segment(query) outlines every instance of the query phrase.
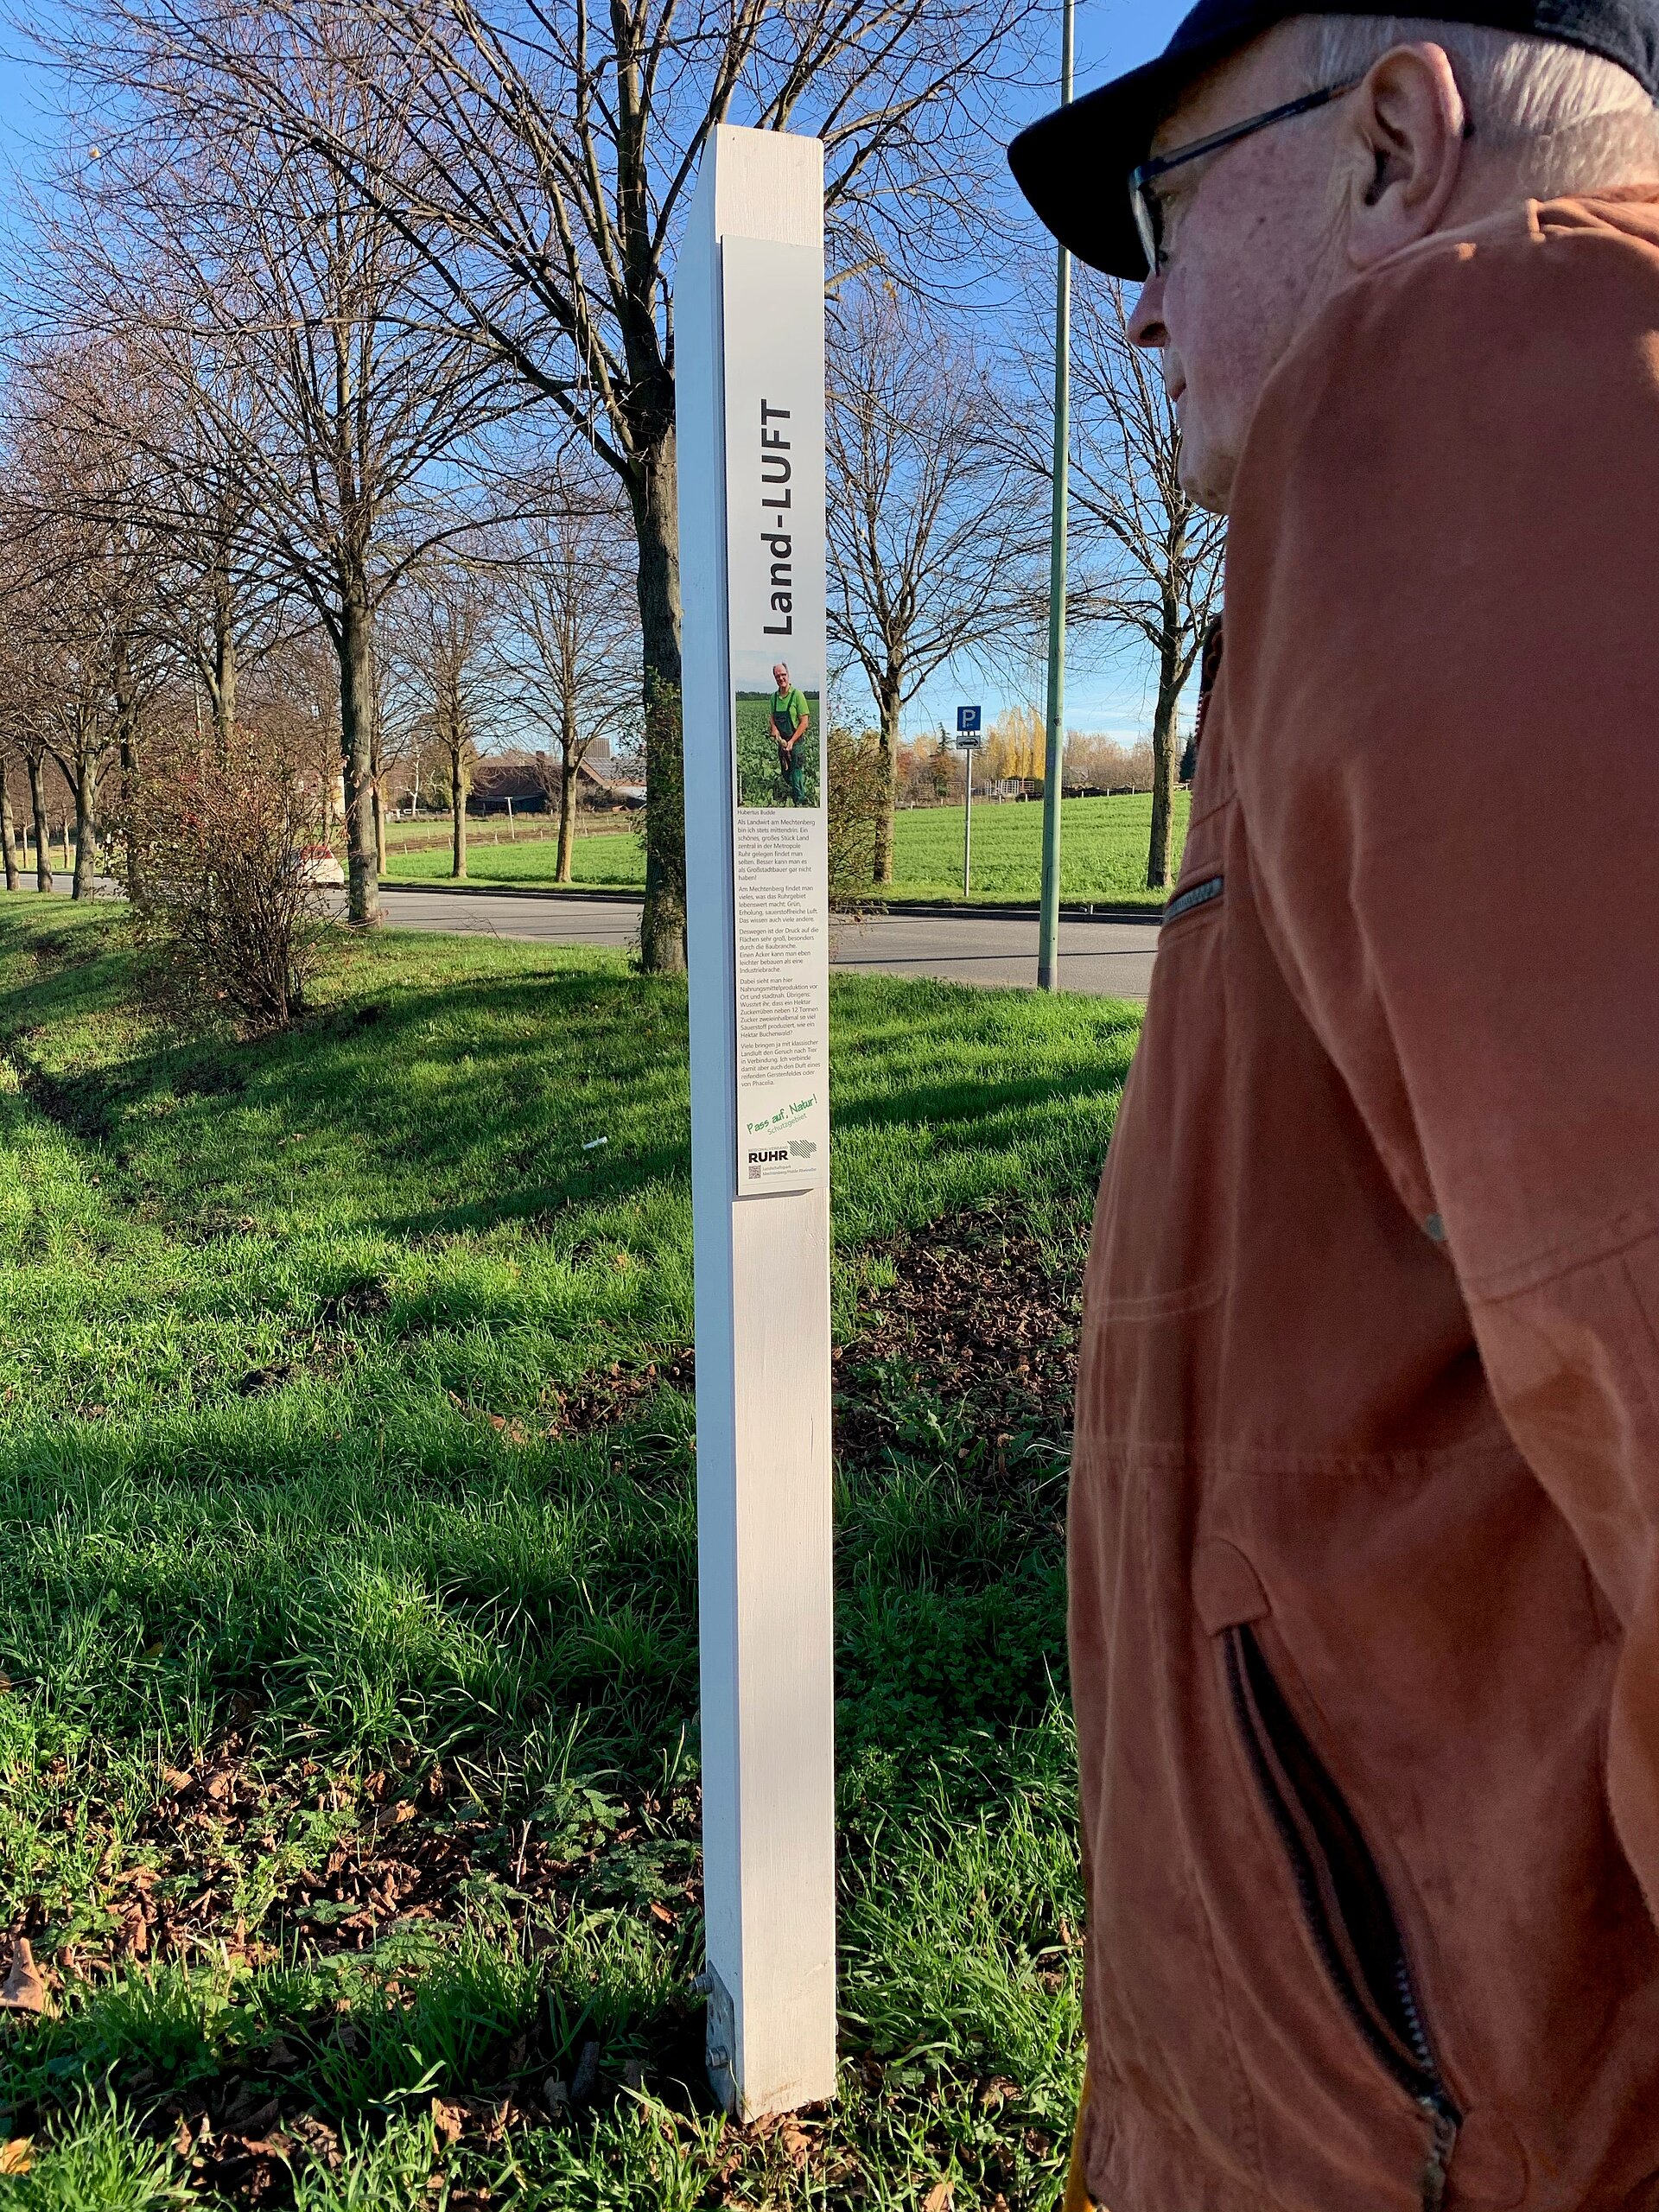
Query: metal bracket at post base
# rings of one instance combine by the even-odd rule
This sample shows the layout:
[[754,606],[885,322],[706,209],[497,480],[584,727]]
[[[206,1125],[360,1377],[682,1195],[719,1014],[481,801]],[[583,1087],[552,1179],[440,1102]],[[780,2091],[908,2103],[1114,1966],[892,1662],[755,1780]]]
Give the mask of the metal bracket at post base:
[[706,1967],[695,1984],[707,1995],[705,2050],[706,2068],[710,2086],[724,2110],[739,2117],[740,2094],[735,2069],[736,2039],[735,2007],[730,1995],[713,1967]]

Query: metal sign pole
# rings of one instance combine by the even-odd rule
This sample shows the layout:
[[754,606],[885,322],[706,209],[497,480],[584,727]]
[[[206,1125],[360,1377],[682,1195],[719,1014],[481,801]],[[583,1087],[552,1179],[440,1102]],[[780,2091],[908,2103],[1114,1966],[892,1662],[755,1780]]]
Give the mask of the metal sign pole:
[[823,146],[816,139],[721,124],[706,148],[675,282],[694,1211],[701,1732],[709,2075],[724,2105],[745,2119],[830,2098],[836,2088],[836,2032],[828,1031],[828,849],[823,737],[824,613]]
[[[1058,938],[1064,775],[1065,615],[1069,444],[1069,340],[1071,285],[1070,256],[1063,246],[1058,249],[1049,635],[1042,860],[1038,970],[1039,988],[1058,988]],[[1072,96],[1074,0],[1064,0],[1061,103],[1069,104]]]
[[963,898],[966,903],[970,893],[972,766],[974,751],[970,747],[964,750],[964,840]]
[[964,760],[964,820],[963,899],[966,903],[970,894],[972,766],[973,753],[982,742],[982,709],[977,705],[958,707],[956,743]]

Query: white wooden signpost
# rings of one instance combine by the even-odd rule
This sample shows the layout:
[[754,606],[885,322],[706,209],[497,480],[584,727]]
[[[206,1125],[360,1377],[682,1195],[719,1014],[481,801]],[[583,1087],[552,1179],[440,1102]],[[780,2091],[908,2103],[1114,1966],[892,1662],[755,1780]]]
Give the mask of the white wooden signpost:
[[702,1743],[709,2074],[728,2107],[747,2116],[817,2101],[835,2093],[834,1780],[830,1486],[827,849],[823,748],[824,626],[823,162],[817,140],[721,125],[707,147],[675,282],[696,1278]]

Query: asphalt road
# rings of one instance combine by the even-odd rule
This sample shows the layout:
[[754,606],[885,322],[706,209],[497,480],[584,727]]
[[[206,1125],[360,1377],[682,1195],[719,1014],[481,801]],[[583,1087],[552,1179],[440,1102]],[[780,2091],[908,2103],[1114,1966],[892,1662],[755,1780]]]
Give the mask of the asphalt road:
[[[995,987],[1035,986],[1038,925],[1034,916],[891,914],[834,925],[831,940],[831,965],[844,971],[882,973]],[[625,949],[634,944],[639,909],[632,901],[382,887],[386,921],[400,926],[566,944]],[[1059,937],[1061,987],[1078,993],[1133,999],[1147,997],[1158,931],[1151,923],[1063,919]],[[118,885],[99,880],[100,896],[119,895]],[[60,874],[56,888],[67,892],[69,880]]]
[[[831,964],[844,971],[877,972],[991,986],[1034,986],[1039,925],[1033,916],[917,916],[890,914],[836,926],[832,935]],[[597,900],[383,887],[382,899],[387,922],[413,928],[482,933],[563,944],[626,947],[634,942],[638,910],[632,904]],[[1143,1000],[1147,992],[1158,930],[1150,923],[1063,919],[1060,929],[1060,979],[1063,988],[1094,995]]]

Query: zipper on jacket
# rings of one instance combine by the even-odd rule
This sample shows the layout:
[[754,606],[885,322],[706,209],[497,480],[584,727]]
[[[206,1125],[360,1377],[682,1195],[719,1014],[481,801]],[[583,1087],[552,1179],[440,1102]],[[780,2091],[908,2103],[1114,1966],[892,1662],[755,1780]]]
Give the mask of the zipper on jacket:
[[1211,902],[1221,896],[1224,887],[1224,878],[1219,874],[1200,881],[1179,893],[1167,902],[1161,917],[1161,925],[1166,925],[1183,915]]
[[1423,2212],[1443,2212],[1448,2170],[1462,2120],[1435,2059],[1399,1925],[1374,1859],[1345,1802],[1285,1701],[1249,1624],[1227,1630],[1224,1649],[1230,1694],[1247,1756],[1288,1859],[1306,1923],[1338,1999],[1375,2056],[1427,2115],[1432,2136],[1420,2183]]

